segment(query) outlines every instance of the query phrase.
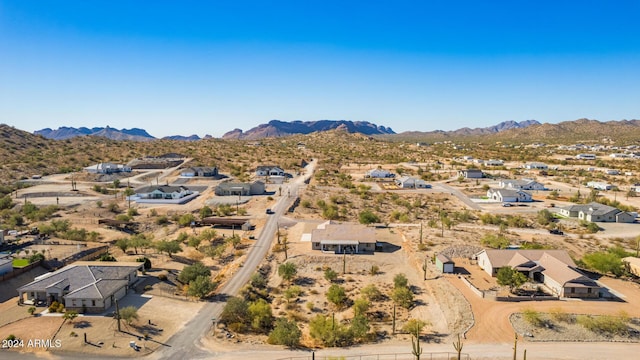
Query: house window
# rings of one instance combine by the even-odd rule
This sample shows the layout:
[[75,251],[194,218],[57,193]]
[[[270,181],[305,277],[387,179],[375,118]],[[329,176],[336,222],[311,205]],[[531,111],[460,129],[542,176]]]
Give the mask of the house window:
[[95,307],[96,305],[96,301],[94,300],[92,300],[92,306]]
[[76,300],[74,299],[72,299],[72,307],[76,307]]
[[571,292],[572,294],[575,293],[575,288],[571,288]]
[[590,294],[592,293],[592,288],[588,288],[587,292]]

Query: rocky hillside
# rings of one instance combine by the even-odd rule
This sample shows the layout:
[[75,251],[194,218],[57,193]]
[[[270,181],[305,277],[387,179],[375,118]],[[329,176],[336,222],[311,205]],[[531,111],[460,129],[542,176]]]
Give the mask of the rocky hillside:
[[364,121],[332,120],[306,121],[298,121],[286,122],[277,120],[273,120],[266,124],[262,124],[245,132],[240,129],[235,129],[223,135],[222,139],[243,139],[252,140],[270,137],[279,137],[297,134],[306,134],[336,129],[346,131],[352,133],[361,133],[367,135],[396,134],[391,128],[377,125]]
[[537,120],[529,120],[518,122],[512,120],[510,121],[502,122],[493,126],[481,128],[472,128],[466,127],[451,131],[445,131],[439,130],[428,132],[411,131],[401,133],[389,138],[395,138],[395,140],[405,140],[434,141],[438,141],[462,138],[463,137],[490,135],[513,129],[521,129],[540,124]]

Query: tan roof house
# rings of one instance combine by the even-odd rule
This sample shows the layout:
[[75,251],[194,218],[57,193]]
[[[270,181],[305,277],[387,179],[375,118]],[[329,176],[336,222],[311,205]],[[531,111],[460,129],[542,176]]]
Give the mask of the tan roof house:
[[544,283],[556,296],[568,298],[598,298],[600,287],[597,283],[578,271],[575,264],[566,251],[562,250],[501,250],[485,249],[476,255],[478,265],[489,274],[495,277],[499,269],[505,267],[510,267],[522,273],[534,282]]
[[311,231],[311,237],[312,249],[330,253],[349,253],[353,254],[360,253],[371,253],[375,251],[376,240],[374,228],[358,224],[339,224],[331,221],[327,221]]

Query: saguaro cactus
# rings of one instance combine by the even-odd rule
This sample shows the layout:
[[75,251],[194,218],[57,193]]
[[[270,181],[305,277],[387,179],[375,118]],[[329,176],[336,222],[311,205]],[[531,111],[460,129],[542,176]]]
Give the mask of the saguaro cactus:
[[461,360],[461,353],[463,346],[463,344],[460,337],[460,334],[458,334],[457,337],[457,341],[455,341],[453,342],[453,346],[457,353],[457,360]]
[[420,357],[423,351],[420,345],[419,330],[419,328],[416,328],[416,333],[414,337],[412,334],[412,354],[415,356],[416,360],[420,360]]
[[424,274],[423,276],[423,280],[426,280],[427,276],[427,259],[425,256],[424,263],[422,266],[423,274]]
[[516,332],[515,337],[513,351],[513,360],[517,360],[517,347],[518,337]]

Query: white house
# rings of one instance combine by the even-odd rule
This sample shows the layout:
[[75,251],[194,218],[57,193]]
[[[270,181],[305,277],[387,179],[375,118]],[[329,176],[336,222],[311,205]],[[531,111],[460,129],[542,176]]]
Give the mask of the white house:
[[431,188],[431,185],[427,184],[424,180],[411,177],[407,176],[403,176],[403,177],[398,178],[394,181],[399,187],[404,188]]
[[136,195],[141,199],[180,199],[194,193],[191,190],[183,186],[171,186],[165,185],[163,186],[149,186],[141,188],[136,191]]
[[514,180],[504,179],[506,180],[500,180],[498,184],[501,188],[509,189],[524,190],[547,190],[543,184],[536,181],[532,179],[528,179]]
[[529,202],[533,201],[531,194],[521,190],[499,189],[489,189],[487,192],[487,197],[495,201],[504,202]]
[[577,156],[576,154],[576,159],[585,160],[594,160],[596,159],[596,155],[594,154],[578,154]]
[[546,170],[548,169],[548,165],[538,162],[532,162],[524,165],[524,168],[529,169],[533,169]]
[[119,164],[107,163],[99,163],[94,165],[90,166],[84,168],[85,171],[89,173],[102,174],[108,174],[122,172],[131,172],[132,168],[128,166]]
[[610,190],[614,187],[610,184],[602,182],[590,181],[589,183],[588,181],[586,186],[597,190],[604,190],[602,191]]
[[212,177],[218,175],[218,171],[217,167],[188,167],[190,168],[183,169],[180,173],[181,176],[186,177]]
[[486,249],[476,255],[478,265],[494,278],[502,267],[510,267],[522,273],[533,281],[545,284],[556,296],[568,298],[598,298],[600,287],[597,283],[578,271],[575,264],[567,252],[563,250],[500,250]]
[[490,159],[485,161],[484,160],[484,165],[487,166],[502,166],[504,165],[504,161],[503,160],[495,159]]
[[603,172],[605,172],[605,174],[610,175],[620,175],[620,171],[616,169],[607,169]]
[[370,170],[365,174],[365,178],[392,178],[396,175],[384,169],[378,168]]
[[560,208],[559,213],[564,216],[578,218],[578,219],[593,222],[607,222],[630,223],[635,222],[635,215],[631,213],[622,211],[617,208],[595,202],[592,202],[588,204],[576,204]]
[[285,174],[284,170],[277,166],[258,166],[256,170],[256,175],[259,176],[284,176]]

